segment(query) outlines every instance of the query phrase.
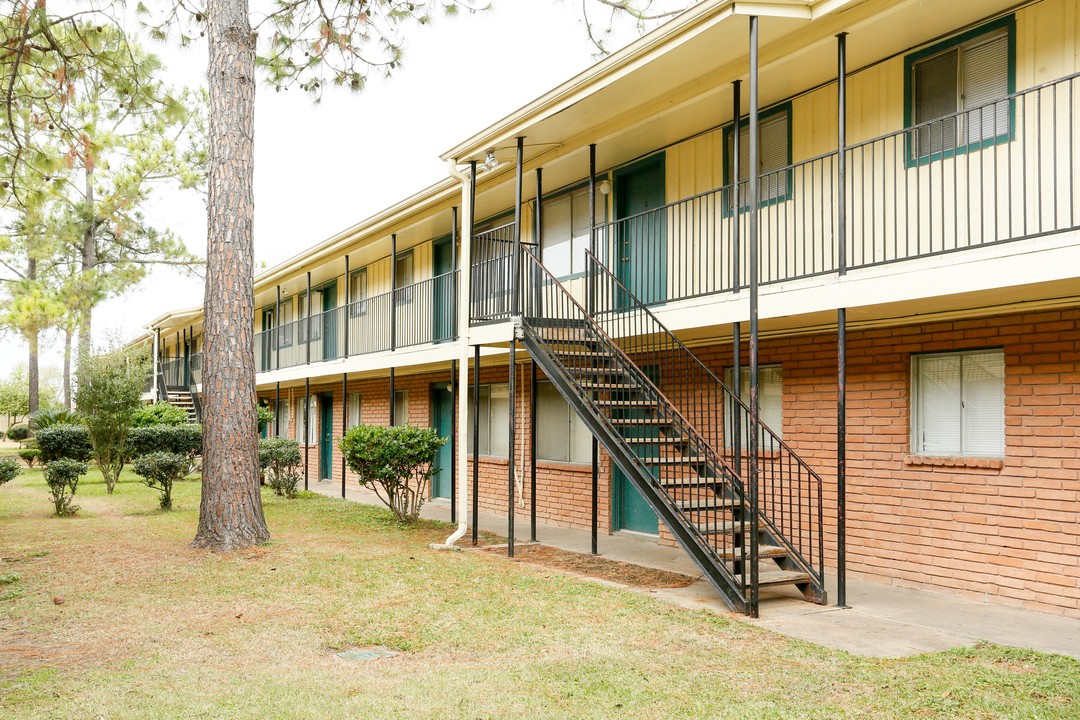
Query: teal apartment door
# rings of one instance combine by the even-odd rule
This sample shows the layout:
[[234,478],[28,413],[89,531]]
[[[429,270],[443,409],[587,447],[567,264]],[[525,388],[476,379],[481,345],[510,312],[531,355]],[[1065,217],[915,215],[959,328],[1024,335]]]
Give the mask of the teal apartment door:
[[262,310],[262,320],[261,324],[262,330],[259,350],[260,356],[260,366],[256,369],[260,371],[275,369],[272,364],[274,357],[273,329],[276,325],[275,312],[275,307],[269,307]]
[[451,273],[453,269],[451,238],[447,236],[433,242],[433,270],[435,278],[432,291],[433,327],[433,342],[441,342],[451,339],[453,335],[455,304],[455,290]]
[[618,278],[627,289],[648,305],[666,300],[666,267],[667,261],[666,212],[649,212],[665,205],[665,159],[662,153],[641,161],[617,173],[614,178],[615,206],[615,220],[625,220],[618,224],[615,270]]
[[[453,418],[454,406],[452,393],[447,389],[446,384],[431,385],[431,424],[440,437],[451,437],[453,426]],[[432,477],[432,496],[436,498],[450,498],[453,492],[452,483],[453,463],[454,459],[452,453],[451,442],[447,441],[439,450],[436,460],[436,464],[439,469]]]
[[337,359],[337,319],[339,314],[332,312],[337,306],[337,281],[333,281],[322,287],[321,292],[322,302],[323,360]]
[[[627,530],[651,534],[658,534],[658,517],[633,483],[617,467],[613,467],[612,487],[612,513],[614,530]],[[628,426],[624,431],[627,437],[654,438],[659,437],[659,430],[653,425]],[[620,418],[640,418],[645,416],[645,411],[631,407],[615,411]],[[658,368],[654,366],[645,366],[641,369],[655,384],[658,379]],[[655,446],[647,450],[643,448],[639,451],[643,457],[655,456]]]
[[331,479],[333,475],[333,440],[334,406],[332,394],[319,394],[318,399],[320,414],[319,445],[319,461],[320,479]]

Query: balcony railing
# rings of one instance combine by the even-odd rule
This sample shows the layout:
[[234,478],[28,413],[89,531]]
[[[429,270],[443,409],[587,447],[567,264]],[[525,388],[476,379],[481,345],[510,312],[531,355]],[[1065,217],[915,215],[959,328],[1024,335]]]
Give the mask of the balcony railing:
[[304,318],[255,334],[256,371],[260,372],[425,344],[446,341],[457,337],[456,320],[458,273],[454,271]]
[[[512,263],[515,231],[515,223],[513,222],[475,234],[472,239],[471,295],[470,316],[472,324],[480,324],[508,319],[512,313],[512,288],[515,283]],[[528,243],[521,244],[530,247]]]
[[[846,269],[857,269],[1080,229],[1080,196],[1075,178],[1080,174],[1080,144],[1076,135],[1080,117],[1080,74],[1073,74],[990,103],[849,146],[846,150]],[[648,304],[731,291],[748,285],[748,207],[745,183],[740,184],[737,201],[730,185],[597,227],[598,253],[629,289]],[[759,214],[759,281],[765,285],[840,271],[838,202],[839,176],[838,152],[831,152],[761,175]],[[499,273],[509,278],[509,264],[504,261]],[[474,317],[478,302],[490,302],[474,295]]]

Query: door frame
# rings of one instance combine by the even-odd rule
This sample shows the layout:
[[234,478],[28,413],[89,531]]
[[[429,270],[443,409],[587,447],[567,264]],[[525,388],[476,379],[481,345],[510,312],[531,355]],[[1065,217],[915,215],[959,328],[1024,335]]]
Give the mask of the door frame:
[[453,260],[452,235],[446,235],[432,241],[432,275],[433,279],[432,298],[432,342],[439,343],[452,340],[454,335],[453,329],[456,315],[455,290],[453,286],[453,275],[443,276],[453,271]]
[[333,479],[333,439],[334,397],[332,393],[319,393],[317,402],[319,406],[318,454],[319,480]]
[[[653,266],[659,280],[647,295],[642,294],[641,288],[635,286],[629,254],[624,259],[622,247],[624,241],[622,235],[628,231],[628,225],[619,221],[638,212],[626,213],[622,207],[626,197],[625,184],[629,178],[647,172],[657,171],[664,182],[660,188],[661,201],[658,207],[662,207],[667,204],[666,152],[659,152],[616,170],[612,173],[613,195],[613,221],[619,229],[615,241],[618,245],[613,249],[615,257],[609,259],[610,267],[619,282],[649,305],[667,301],[667,263],[668,257],[667,214],[661,214],[660,245],[656,252],[658,262],[644,264]],[[645,260],[653,260],[650,253],[646,253]],[[652,296],[663,299],[658,300]]]
[[[430,426],[442,437],[452,437],[454,421],[455,404],[453,400],[453,393],[446,388],[446,383],[432,383],[430,390]],[[430,497],[451,499],[455,489],[455,461],[452,450],[452,442],[448,441],[440,450],[440,454],[445,447],[450,457],[449,467],[440,467],[439,476],[448,478],[448,495],[439,495],[435,494],[436,480],[433,476],[430,488]],[[448,411],[447,416],[449,427],[443,427],[439,421],[439,411],[443,409],[444,402]]]
[[338,358],[337,344],[338,340],[334,318],[331,313],[338,308],[338,293],[337,280],[335,279],[320,286],[316,291],[320,293],[321,307],[322,341],[322,360],[329,360]]

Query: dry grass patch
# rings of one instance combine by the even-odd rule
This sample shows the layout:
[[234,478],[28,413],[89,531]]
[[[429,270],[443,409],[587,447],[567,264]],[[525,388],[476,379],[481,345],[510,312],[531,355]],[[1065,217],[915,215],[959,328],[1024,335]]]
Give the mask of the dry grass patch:
[[[540,544],[516,545],[513,560],[559,570],[582,576],[600,579],[622,585],[638,588],[680,588],[693,584],[697,578],[678,573],[650,568],[596,556],[564,550]],[[486,548],[484,552],[505,553],[505,547]]]

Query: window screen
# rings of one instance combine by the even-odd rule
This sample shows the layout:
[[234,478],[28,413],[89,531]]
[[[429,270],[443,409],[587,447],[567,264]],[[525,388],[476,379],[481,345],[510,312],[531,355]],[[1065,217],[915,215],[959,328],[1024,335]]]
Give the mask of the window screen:
[[399,390],[394,392],[394,426],[403,426],[408,424],[408,412],[409,408],[408,399],[408,390]]
[[[779,437],[783,438],[783,380],[782,365],[770,365],[768,366],[759,366],[758,399],[760,420]],[[743,366],[740,370],[740,397],[743,403],[748,405],[750,393],[750,375],[749,366]],[[742,448],[748,447],[749,434],[745,419],[741,421]],[[733,419],[733,404],[728,400],[724,421],[729,424]],[[729,368],[726,372],[725,381],[729,388],[733,385],[733,371]],[[730,433],[725,433],[725,444],[731,448]]]
[[549,382],[542,382],[537,385],[536,433],[537,439],[537,457],[542,459],[580,463],[591,463],[591,433],[554,386]]
[[[790,118],[788,108],[772,113],[759,121],[759,158],[758,173],[761,178],[759,189],[761,202],[785,197],[788,193],[788,172],[777,172],[791,164],[790,134],[789,129]],[[743,184],[750,175],[749,168],[749,124],[740,126],[740,142],[739,175]],[[734,153],[734,136],[729,132],[727,136],[726,156],[730,159]],[[744,183],[740,192],[740,205],[745,206],[748,201],[746,195],[747,189]]]
[[1001,350],[916,356],[913,360],[914,387],[913,410],[913,445],[915,453],[934,456],[1002,457],[1005,449],[1004,426],[1004,356]]
[[347,397],[347,417],[348,423],[347,428],[352,428],[361,424],[361,397],[360,393],[349,393]]
[[[588,188],[584,188],[548,199],[543,204],[541,249],[543,262],[556,278],[585,272],[585,254],[589,246],[590,234],[590,221]],[[597,223],[606,222],[606,198],[597,191],[596,200],[596,211]]]
[[[479,418],[479,455],[507,457],[509,446],[508,422],[509,416],[509,386],[505,384],[480,386]],[[473,393],[471,389],[468,395],[469,425],[467,429],[468,441],[468,450],[470,454],[474,451],[473,430],[473,420],[474,412]]]

